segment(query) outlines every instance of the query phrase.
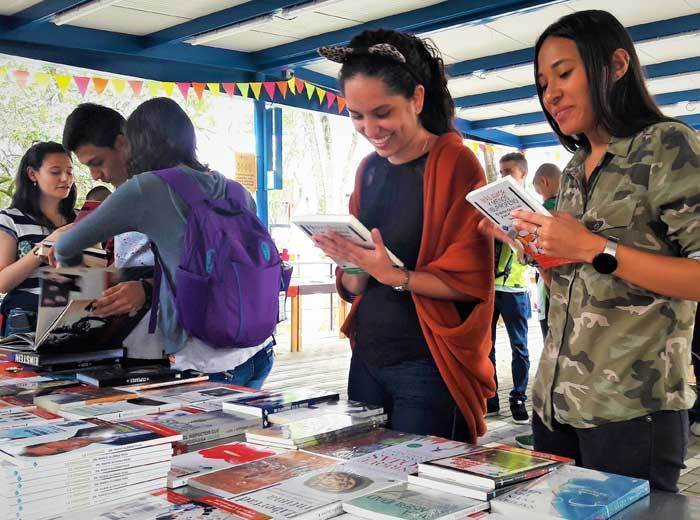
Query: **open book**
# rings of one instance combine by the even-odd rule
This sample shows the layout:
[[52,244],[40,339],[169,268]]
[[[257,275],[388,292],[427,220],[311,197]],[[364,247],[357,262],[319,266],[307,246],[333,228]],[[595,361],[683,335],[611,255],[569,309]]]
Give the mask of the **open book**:
[[55,351],[70,352],[93,351],[120,347],[123,340],[138,322],[142,314],[132,317],[124,315],[103,318],[93,315],[93,302],[102,296],[103,291],[118,282],[116,270],[105,268],[71,267],[73,268],[42,268],[36,335],[25,334],[10,336],[0,341],[1,347],[14,347],[18,350],[40,352]]
[[[93,247],[89,247],[83,250],[83,264],[87,267],[107,267],[109,264],[109,251],[99,246],[95,246]],[[41,244],[38,252],[39,256],[47,256],[54,245],[53,241],[44,240]]]
[[541,267],[546,269],[560,265],[573,263],[573,261],[548,256],[544,254],[537,242],[537,238],[535,234],[522,231],[518,232],[513,226],[511,212],[519,209],[529,211],[547,216],[551,216],[550,212],[539,202],[531,196],[509,175],[471,192],[465,198],[473,205],[500,229],[505,232],[512,241]]
[[[313,216],[297,217],[293,219],[293,223],[297,225],[302,231],[310,237],[315,234],[321,234],[329,232],[333,232],[367,249],[374,249],[374,244],[370,232],[357,218],[352,215],[315,215]],[[345,271],[351,274],[359,274],[364,272],[361,268],[347,261],[340,261],[339,266]],[[387,249],[388,256],[394,265],[398,267],[404,267],[403,262]]]

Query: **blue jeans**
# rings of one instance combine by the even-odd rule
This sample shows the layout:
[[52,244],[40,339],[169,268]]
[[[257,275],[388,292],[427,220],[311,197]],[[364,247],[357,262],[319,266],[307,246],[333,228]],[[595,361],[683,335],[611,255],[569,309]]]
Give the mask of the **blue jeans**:
[[[496,365],[496,355],[495,351],[496,337],[496,328],[499,317],[502,315],[509,338],[512,352],[511,372],[514,386],[510,394],[510,402],[525,401],[530,365],[528,347],[528,320],[531,316],[530,298],[527,292],[513,293],[495,291],[495,299],[494,312],[492,322],[492,347],[489,357],[495,369]],[[494,378],[498,388],[498,379],[495,371]]]
[[351,359],[348,386],[348,395],[350,399],[383,406],[389,417],[389,427],[403,432],[424,435],[435,435],[456,440],[476,441],[476,439],[468,439],[468,431],[466,423],[432,359],[408,361],[385,367],[373,367],[366,364],[355,355]]
[[240,365],[231,370],[209,374],[209,380],[217,383],[230,384],[252,388],[256,389],[260,389],[272,369],[274,361],[274,341],[272,343],[259,351],[252,357]]

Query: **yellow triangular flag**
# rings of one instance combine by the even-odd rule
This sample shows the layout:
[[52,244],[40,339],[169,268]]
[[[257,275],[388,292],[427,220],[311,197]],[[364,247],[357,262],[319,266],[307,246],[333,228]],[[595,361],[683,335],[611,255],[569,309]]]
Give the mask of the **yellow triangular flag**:
[[315,86],[310,83],[307,82],[306,84],[306,88],[307,96],[309,100],[313,97],[314,92],[316,88]]
[[322,89],[317,87],[316,90],[320,102],[322,103],[325,97],[326,93],[326,91]]
[[46,73],[42,73],[40,72],[34,74],[34,85],[35,85],[41,88],[45,88],[49,83],[51,78],[50,74]]
[[219,95],[220,91],[220,84],[218,83],[207,83],[207,86],[209,90],[212,95]]
[[295,78],[293,77],[288,80],[289,89],[292,94],[296,94],[296,85]]
[[160,82],[152,81],[148,81],[147,80],[146,85],[148,92],[151,97],[156,97],[159,95],[161,88],[161,84]]
[[162,85],[164,91],[166,95],[166,96],[171,97],[175,87],[175,83],[173,82],[163,82]]
[[53,76],[61,93],[66,92],[72,81],[72,76],[68,75],[63,75],[56,74]]
[[237,85],[243,97],[248,97],[249,87],[250,89],[250,83],[237,83]]
[[262,82],[252,82],[254,83],[250,83],[251,88],[253,91],[256,100],[260,100],[259,99],[262,87]]
[[5,66],[0,66],[0,76],[1,76],[5,75],[7,71],[7,67]]
[[112,79],[111,82],[115,92],[118,94],[122,94],[126,86],[126,80],[120,79]]

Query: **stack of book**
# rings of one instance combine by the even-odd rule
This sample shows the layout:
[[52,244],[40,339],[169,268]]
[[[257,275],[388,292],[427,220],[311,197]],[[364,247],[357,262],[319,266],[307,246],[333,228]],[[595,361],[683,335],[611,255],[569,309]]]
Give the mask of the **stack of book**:
[[55,390],[47,395],[39,395],[34,398],[34,404],[44,409],[60,415],[72,408],[83,407],[96,404],[117,402],[138,397],[136,393],[110,388],[100,388],[84,385],[75,385],[71,386],[66,386]]
[[162,364],[155,364],[131,366],[127,364],[110,367],[96,368],[85,370],[78,370],[75,378],[82,383],[98,387],[111,387],[136,386],[143,389],[207,380],[208,376],[192,370],[181,371],[172,369]]
[[409,482],[434,489],[481,500],[489,500],[510,490],[515,485],[546,474],[563,464],[572,464],[574,460],[566,458],[499,444],[493,443],[487,445],[470,447],[462,454],[424,462],[418,465],[418,474],[408,475]]
[[385,448],[408,441],[423,438],[420,435],[408,434],[384,428],[375,428],[375,429],[354,434],[347,437],[332,440],[315,445],[303,448],[304,451],[331,457],[340,461],[345,461],[366,455]]
[[366,404],[356,401],[341,399],[327,401],[302,407],[297,407],[286,411],[282,411],[268,415],[268,420],[269,424],[287,424],[312,417],[316,417],[328,414],[336,414],[347,415],[359,418],[368,418],[384,414],[384,409],[380,406]]
[[48,395],[67,387],[76,387],[75,381],[69,380],[58,380],[42,378],[39,380],[17,380],[12,384],[4,384],[0,386],[0,410],[11,410],[32,409],[36,407],[34,401],[36,397]]
[[221,410],[223,401],[236,397],[247,397],[255,395],[264,395],[260,391],[245,387],[233,385],[216,383],[208,381],[202,381],[181,385],[158,388],[134,389],[142,397],[159,399],[164,398],[171,398],[181,402],[183,406],[195,406],[199,408],[210,410]]
[[164,487],[166,483],[172,455],[172,443],[181,437],[170,430],[129,422],[113,423],[96,420],[86,421],[65,421],[44,425],[3,431],[4,438],[0,446],[0,507],[6,516],[18,519],[50,517],[89,508],[102,503],[127,500],[132,496]]

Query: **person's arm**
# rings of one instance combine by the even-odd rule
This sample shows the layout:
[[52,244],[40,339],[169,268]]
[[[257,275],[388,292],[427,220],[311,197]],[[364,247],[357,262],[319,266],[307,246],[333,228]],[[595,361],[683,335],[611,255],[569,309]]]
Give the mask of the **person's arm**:
[[33,273],[42,263],[42,259],[32,252],[17,260],[17,239],[5,232],[0,232],[0,293],[7,293],[19,285]]
[[82,251],[93,244],[104,241],[116,235],[129,231],[139,231],[139,226],[143,221],[144,205],[144,197],[136,179],[132,179],[120,187],[86,218],[82,220],[71,229],[60,237],[53,249],[56,260],[59,264],[67,266],[79,265],[82,261]]

